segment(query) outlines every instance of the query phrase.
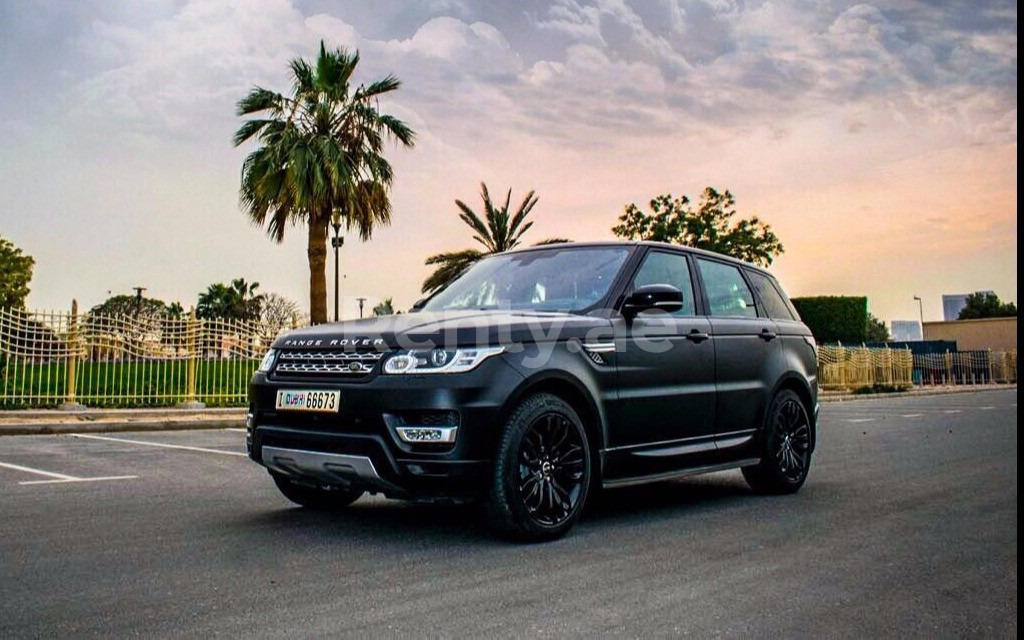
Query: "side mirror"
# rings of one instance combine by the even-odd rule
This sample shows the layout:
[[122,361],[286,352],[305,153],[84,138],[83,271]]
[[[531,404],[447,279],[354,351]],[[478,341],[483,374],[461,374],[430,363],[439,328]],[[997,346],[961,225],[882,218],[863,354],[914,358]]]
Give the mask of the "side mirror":
[[680,290],[668,284],[653,284],[641,286],[628,295],[623,304],[622,313],[627,319],[631,319],[640,313],[651,310],[658,310],[669,313],[680,310],[683,306],[683,296]]
[[423,298],[416,301],[411,307],[410,312],[416,312],[421,310],[426,304],[429,298]]

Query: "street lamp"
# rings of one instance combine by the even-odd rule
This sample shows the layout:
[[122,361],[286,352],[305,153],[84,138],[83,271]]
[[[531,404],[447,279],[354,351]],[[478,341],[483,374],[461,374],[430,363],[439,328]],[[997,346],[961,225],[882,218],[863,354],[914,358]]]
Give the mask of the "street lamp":
[[923,325],[924,322],[923,317],[923,302],[921,297],[915,295],[914,298],[919,304],[919,312],[921,327],[921,339],[924,340]]
[[359,309],[359,316],[361,320],[363,318],[364,304],[367,299],[366,297],[359,297],[357,298]]
[[340,209],[335,208],[333,212],[331,223],[334,233],[331,243],[334,251],[334,322],[338,322],[339,318],[339,251],[344,243],[344,238],[341,234],[342,221],[341,220]]

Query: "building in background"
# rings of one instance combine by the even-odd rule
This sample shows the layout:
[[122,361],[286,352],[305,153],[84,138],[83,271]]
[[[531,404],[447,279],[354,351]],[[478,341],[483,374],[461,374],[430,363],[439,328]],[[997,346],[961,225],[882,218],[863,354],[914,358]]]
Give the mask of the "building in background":
[[[942,294],[943,319],[947,322],[958,320],[960,312],[966,305],[967,298],[973,294]],[[974,292],[978,294],[995,295],[994,291],[987,290]]]
[[910,341],[919,341],[923,339],[922,327],[920,321],[916,320],[891,320],[891,332],[892,340],[901,342]]
[[959,350],[976,350],[1015,351],[1017,347],[1017,317],[1001,317],[944,322],[925,322],[923,328],[924,340],[955,341]]

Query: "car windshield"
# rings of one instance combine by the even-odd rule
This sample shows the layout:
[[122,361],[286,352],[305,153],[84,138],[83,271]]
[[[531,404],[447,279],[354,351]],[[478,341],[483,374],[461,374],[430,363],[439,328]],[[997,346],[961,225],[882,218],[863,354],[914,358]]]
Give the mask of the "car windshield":
[[603,299],[630,252],[628,247],[574,247],[566,245],[547,249],[497,255],[481,260],[435,296],[424,306],[424,310],[435,311],[474,309],[503,309],[545,311],[581,311]]

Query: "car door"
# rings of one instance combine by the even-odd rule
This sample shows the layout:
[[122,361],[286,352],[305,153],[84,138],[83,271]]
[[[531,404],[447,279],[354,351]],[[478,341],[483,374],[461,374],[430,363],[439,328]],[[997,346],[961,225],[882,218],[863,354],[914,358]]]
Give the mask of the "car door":
[[739,266],[726,262],[698,256],[696,262],[711,326],[714,345],[717,395],[716,410],[717,431],[720,450],[745,444],[760,425],[769,393],[766,370],[770,366],[772,351],[778,348],[776,324],[770,318],[759,317],[753,293]]
[[616,356],[619,396],[612,418],[613,427],[609,442],[612,452],[620,452],[619,460],[635,474],[662,471],[688,465],[686,461],[701,452],[714,452],[715,408],[714,348],[710,338],[710,324],[707,318],[700,315],[690,260],[685,253],[649,249],[634,275],[626,293],[647,284],[671,284],[683,293],[683,306],[677,313],[645,312],[619,325],[616,340]]

